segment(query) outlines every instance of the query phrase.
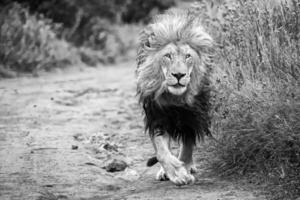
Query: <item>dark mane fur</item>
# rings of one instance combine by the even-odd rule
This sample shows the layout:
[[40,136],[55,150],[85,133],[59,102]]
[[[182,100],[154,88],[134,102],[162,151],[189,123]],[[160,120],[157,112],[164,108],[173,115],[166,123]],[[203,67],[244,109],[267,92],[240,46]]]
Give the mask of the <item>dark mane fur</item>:
[[145,128],[149,133],[152,138],[158,131],[162,134],[166,132],[175,140],[179,141],[180,140],[184,142],[189,140],[195,143],[197,139],[202,139],[206,135],[211,135],[209,128],[210,124],[210,118],[209,114],[210,104],[209,106],[210,91],[208,83],[199,89],[198,94],[194,97],[194,101],[192,105],[183,104],[181,105],[161,105],[157,103],[153,96],[149,96],[143,99],[142,103],[145,113]]

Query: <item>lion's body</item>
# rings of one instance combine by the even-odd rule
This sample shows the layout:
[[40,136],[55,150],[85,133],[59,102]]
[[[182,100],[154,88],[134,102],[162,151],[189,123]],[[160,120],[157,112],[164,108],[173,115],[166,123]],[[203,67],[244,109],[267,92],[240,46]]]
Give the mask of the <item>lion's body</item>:
[[[210,134],[209,129],[210,122],[209,113],[209,108],[210,86],[208,65],[210,64],[210,56],[209,52],[212,46],[212,39],[203,29],[198,18],[188,11],[182,10],[172,10],[160,15],[141,33],[141,41],[137,59],[138,63],[137,72],[137,91],[139,96],[139,100],[143,107],[145,114],[145,127],[149,132],[154,144],[158,159],[173,182],[178,182],[173,176],[171,171],[177,171],[171,167],[170,163],[177,166],[179,161],[174,159],[169,153],[166,142],[156,142],[156,138],[160,136],[177,140],[183,144],[183,149],[179,159],[184,160],[191,155],[192,147],[198,139]],[[191,161],[187,161],[186,166],[190,166]]]

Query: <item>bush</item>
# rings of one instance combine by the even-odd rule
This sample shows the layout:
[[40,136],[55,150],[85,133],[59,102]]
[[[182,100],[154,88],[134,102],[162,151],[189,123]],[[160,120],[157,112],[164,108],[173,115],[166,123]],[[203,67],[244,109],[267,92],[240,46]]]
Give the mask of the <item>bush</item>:
[[[25,72],[33,72],[39,69],[49,69],[56,66],[61,67],[62,65],[78,63],[77,52],[75,49],[66,42],[57,38],[54,31],[57,25],[48,20],[34,16],[29,14],[28,10],[22,7],[19,4],[15,3],[14,4],[10,4],[0,9],[0,39],[1,37],[0,46],[1,44],[0,53],[0,63],[2,66],[2,71],[11,69],[13,70]],[[6,74],[2,72],[2,76]]]
[[300,36],[299,32],[300,22],[300,4],[295,0],[287,2],[281,1],[226,1],[222,4],[207,2],[196,7],[196,12],[200,11],[205,23],[215,38],[219,49],[216,59],[217,63],[215,67],[214,82],[217,91],[213,108],[213,118],[212,129],[219,142],[214,146],[216,158],[214,162],[215,169],[225,175],[230,175],[234,174],[241,175],[253,174],[262,175],[267,182],[274,184],[271,188],[273,199],[292,199],[300,196],[300,113],[299,92],[300,60]]
[[[120,61],[126,59],[134,59],[136,55],[136,47],[138,42],[139,34],[141,27],[138,25],[131,24],[116,25],[118,24],[109,25],[109,21],[102,19],[98,18],[91,24],[93,32],[87,34],[88,38],[81,41],[85,41],[82,45],[81,50],[85,49],[85,54],[94,60],[104,63],[111,63]],[[86,26],[90,26],[88,23]]]
[[110,26],[116,24],[120,25],[126,23],[147,22],[153,14],[175,5],[175,0],[166,0],[162,1],[156,0],[149,0],[145,1],[141,0],[126,0],[122,1],[118,0],[89,0],[85,1],[77,0],[13,0],[29,6],[32,13],[41,13],[46,17],[54,21],[52,22],[62,24],[62,28],[60,29],[59,36],[79,47],[86,46],[84,47],[89,47],[95,50],[95,46],[99,50],[101,46],[104,47],[106,36],[110,35],[109,41],[110,40],[117,35],[111,32]]
[[164,1],[158,0],[146,0],[148,1],[140,0],[132,0],[134,1],[129,1],[129,3],[127,3],[123,13],[122,14],[122,19],[123,21],[128,23],[137,22],[149,22],[150,18],[155,14],[176,5],[174,0],[162,0]]
[[[60,24],[54,23],[49,19],[45,18],[41,15],[31,14],[28,10],[17,3],[8,3],[0,9],[0,44],[2,48],[0,50],[0,76],[12,77],[16,75],[15,71],[22,72],[26,72],[35,73],[41,69],[48,70],[54,67],[64,67],[71,64],[81,63],[81,61],[90,66],[95,66],[100,63],[111,63],[126,58],[133,58],[135,55],[135,49],[140,28],[140,25],[112,24],[107,19],[103,19],[96,16],[83,23],[83,19],[77,20],[78,25],[69,29]],[[66,38],[73,41],[74,46],[62,38]]]

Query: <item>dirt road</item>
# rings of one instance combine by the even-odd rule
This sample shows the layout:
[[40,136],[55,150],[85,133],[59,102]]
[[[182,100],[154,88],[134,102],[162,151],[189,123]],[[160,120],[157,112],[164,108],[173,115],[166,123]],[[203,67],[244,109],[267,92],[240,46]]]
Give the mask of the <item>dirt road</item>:
[[[71,200],[134,199],[152,199],[169,200],[176,199],[223,200],[263,200],[264,198],[249,190],[247,185],[239,186],[235,183],[222,180],[216,177],[206,175],[205,168],[201,162],[201,152],[197,152],[199,173],[196,174],[197,182],[193,185],[178,187],[168,182],[159,182],[154,180],[158,165],[151,168],[145,166],[146,161],[153,153],[149,138],[143,132],[142,116],[135,95],[134,63],[126,63],[115,67],[108,66],[95,69],[73,70],[66,73],[60,72],[43,75],[37,78],[27,77],[0,81],[0,200],[27,200],[50,200],[67,199]],[[123,171],[111,173],[104,169],[114,158],[126,162],[129,166]]]

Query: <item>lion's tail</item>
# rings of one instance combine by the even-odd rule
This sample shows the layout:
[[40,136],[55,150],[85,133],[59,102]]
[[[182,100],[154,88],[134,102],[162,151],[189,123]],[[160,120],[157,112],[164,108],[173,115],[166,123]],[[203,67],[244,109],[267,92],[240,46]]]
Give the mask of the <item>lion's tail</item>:
[[158,161],[156,156],[153,157],[149,158],[151,159],[148,159],[147,163],[147,167],[150,167],[156,164]]

